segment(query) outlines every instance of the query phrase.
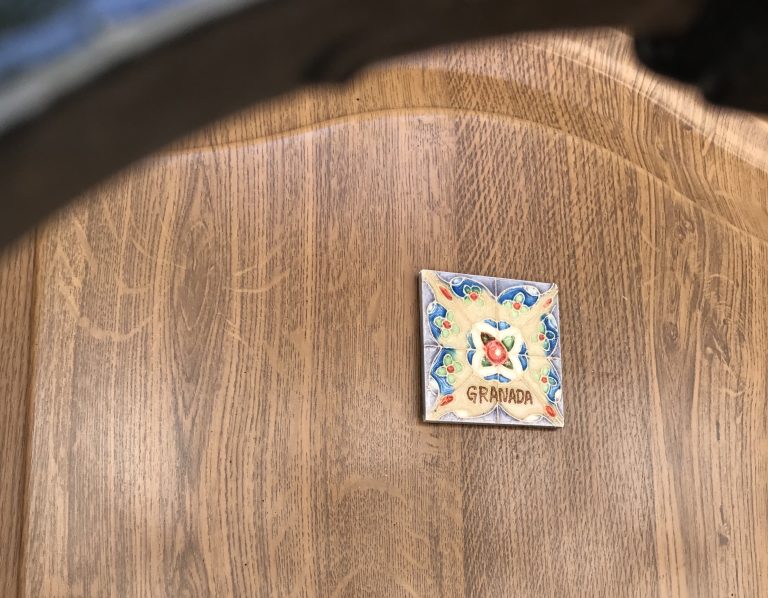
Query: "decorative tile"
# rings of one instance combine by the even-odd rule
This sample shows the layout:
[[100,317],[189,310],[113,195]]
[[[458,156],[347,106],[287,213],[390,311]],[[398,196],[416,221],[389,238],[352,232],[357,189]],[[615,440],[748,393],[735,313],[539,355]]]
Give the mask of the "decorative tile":
[[424,382],[424,420],[432,422],[474,423],[558,427],[563,426],[562,375],[560,355],[558,289],[554,283],[540,283],[425,270],[420,273]]

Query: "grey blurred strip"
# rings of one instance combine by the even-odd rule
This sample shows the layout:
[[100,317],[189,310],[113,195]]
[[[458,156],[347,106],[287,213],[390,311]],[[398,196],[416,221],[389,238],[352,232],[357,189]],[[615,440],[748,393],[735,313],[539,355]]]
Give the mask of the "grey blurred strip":
[[0,135],[12,126],[39,114],[59,98],[79,87],[123,61],[153,49],[164,42],[194,29],[204,23],[226,16],[247,5],[255,4],[261,0],[192,0],[178,6],[152,11],[117,26],[105,28],[86,43],[42,66],[25,71],[5,82],[0,88]]

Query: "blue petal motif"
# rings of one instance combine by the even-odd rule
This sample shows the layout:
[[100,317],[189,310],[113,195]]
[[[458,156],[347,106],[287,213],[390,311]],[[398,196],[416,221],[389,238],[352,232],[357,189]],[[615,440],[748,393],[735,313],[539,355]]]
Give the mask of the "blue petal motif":
[[523,371],[527,370],[528,366],[528,361],[527,357],[523,354],[522,350],[518,357],[522,367]]
[[430,329],[435,340],[440,341],[440,330],[434,321],[438,317],[445,317],[447,310],[442,305],[435,301],[430,304],[427,309],[427,313]]
[[485,319],[484,322],[494,328],[497,328],[498,330],[498,326],[496,321],[492,319]]
[[453,349],[449,349],[443,348],[437,355],[433,364],[430,370],[430,375],[437,383],[442,394],[451,394],[453,390],[453,386],[449,384],[446,378],[437,375],[437,369],[442,366],[445,355],[450,354],[455,360],[456,356],[456,351]]
[[477,286],[488,294],[492,296],[492,294],[488,288],[482,283],[467,277],[455,277],[451,279],[450,284],[451,288],[456,295],[462,298],[466,296],[468,287]]
[[550,385],[550,387],[547,393],[547,397],[548,401],[552,403],[556,403],[556,393],[561,389],[561,383],[560,376],[555,367],[554,364],[550,363],[549,368],[549,376],[555,380],[555,384]]
[[547,356],[551,356],[557,348],[559,340],[559,331],[557,326],[557,322],[554,316],[550,313],[541,316],[541,321],[545,327],[545,331],[554,334],[554,338],[550,340],[549,347],[545,353]]
[[540,291],[534,287],[526,285],[527,286],[515,286],[507,289],[500,294],[498,298],[498,303],[502,304],[506,301],[512,301],[515,296],[519,293],[522,293],[524,297],[523,304],[528,307],[533,306],[538,300],[540,296]]

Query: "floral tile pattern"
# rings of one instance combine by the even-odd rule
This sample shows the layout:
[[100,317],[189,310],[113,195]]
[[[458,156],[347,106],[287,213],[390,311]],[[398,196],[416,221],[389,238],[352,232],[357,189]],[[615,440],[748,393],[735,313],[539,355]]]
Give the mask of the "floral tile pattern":
[[558,427],[563,427],[562,372],[560,356],[558,289],[554,283],[539,283],[424,270],[420,273],[424,379],[424,419],[433,422],[454,422]]

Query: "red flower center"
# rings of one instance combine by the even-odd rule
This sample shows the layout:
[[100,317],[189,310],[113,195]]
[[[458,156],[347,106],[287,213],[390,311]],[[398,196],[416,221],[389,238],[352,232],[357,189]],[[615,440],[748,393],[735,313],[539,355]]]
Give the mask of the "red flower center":
[[474,301],[475,300],[478,298],[478,294],[475,292],[471,292],[469,296],[470,296],[470,299]]
[[448,367],[447,365],[447,370],[449,373],[453,373],[455,370],[454,366],[453,365],[449,365]]
[[555,417],[556,413],[554,409],[554,408],[549,405],[547,405],[545,409],[547,414],[551,417]]
[[539,334],[539,340],[543,341],[545,339],[545,335],[543,334]]
[[548,382],[548,378],[546,376],[542,376],[544,377],[541,377],[541,381],[542,383],[546,383]]
[[444,322],[443,320],[443,327],[447,329],[449,329],[451,328],[451,324],[449,321],[445,320]]
[[490,340],[485,346],[485,352],[488,359],[493,365],[499,365],[505,363],[507,359],[507,351],[503,344],[497,340]]
[[521,307],[521,303],[517,302],[516,301],[513,305],[514,309],[519,310]]

